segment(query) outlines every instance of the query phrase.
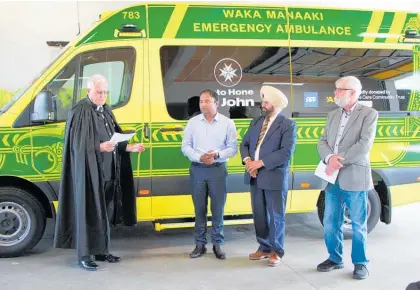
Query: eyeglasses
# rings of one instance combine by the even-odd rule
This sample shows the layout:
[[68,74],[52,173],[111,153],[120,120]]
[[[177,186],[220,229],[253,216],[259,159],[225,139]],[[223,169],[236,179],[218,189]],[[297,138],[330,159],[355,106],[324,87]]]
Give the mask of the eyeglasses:
[[349,90],[353,90],[354,89],[342,88],[335,88],[334,92],[335,91],[339,91],[340,92]]
[[108,95],[109,93],[109,91],[96,91],[94,92],[98,95]]

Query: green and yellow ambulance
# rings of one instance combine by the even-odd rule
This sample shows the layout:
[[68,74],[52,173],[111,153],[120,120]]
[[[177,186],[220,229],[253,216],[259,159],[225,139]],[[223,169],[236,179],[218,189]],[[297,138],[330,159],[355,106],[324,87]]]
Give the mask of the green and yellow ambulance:
[[[364,88],[359,102],[380,111],[376,139],[371,152],[371,164],[376,188],[369,193],[368,230],[372,230],[379,221],[390,224],[392,206],[420,201],[420,26],[420,13],[275,6],[188,4],[156,4],[137,4],[112,13],[104,13],[91,29],[80,35],[65,47],[57,58],[30,84],[0,109],[0,257],[17,256],[29,250],[37,244],[43,234],[47,218],[55,217],[62,164],[63,136],[67,113],[75,103],[86,96],[86,82],[92,74],[103,74],[110,83],[109,103],[124,129],[137,132],[132,141],[145,143],[146,152],[131,154],[138,199],[138,220],[152,222],[156,230],[194,226],[193,204],[189,191],[189,162],[182,154],[180,148],[186,122],[197,109],[192,100],[204,89],[215,89],[220,96],[220,113],[234,119],[240,143],[252,118],[261,114],[259,90],[264,83],[281,89],[289,97],[289,106],[283,113],[297,122],[297,143],[291,166],[287,212],[294,213],[317,211],[322,222],[324,195],[320,188],[321,180],[313,175],[319,160],[316,145],[325,125],[327,113],[336,108],[333,97],[334,83],[340,76],[353,75],[360,78]],[[228,195],[225,210],[225,225],[253,223],[249,189],[243,182],[244,169],[238,154],[228,162]],[[351,231],[351,218],[346,214],[345,231]]]

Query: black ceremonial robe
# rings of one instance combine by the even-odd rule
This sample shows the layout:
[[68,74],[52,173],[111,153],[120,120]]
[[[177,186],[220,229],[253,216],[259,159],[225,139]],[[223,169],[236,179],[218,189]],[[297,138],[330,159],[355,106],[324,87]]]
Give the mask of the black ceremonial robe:
[[[96,106],[87,98],[78,102],[70,112],[66,125],[63,153],[63,162],[60,186],[55,230],[54,247],[61,248],[76,248],[79,257],[100,254],[107,254],[109,249],[109,243],[110,223],[108,219],[105,201],[104,186],[102,171],[102,156],[100,150],[100,141],[98,137],[98,116],[95,110]],[[113,224],[124,224],[128,226],[135,225],[137,220],[136,213],[136,198],[130,157],[130,153],[119,149],[115,161],[115,185],[115,211]],[[109,107],[104,105],[104,113],[111,117],[115,125],[115,132],[123,133]]]

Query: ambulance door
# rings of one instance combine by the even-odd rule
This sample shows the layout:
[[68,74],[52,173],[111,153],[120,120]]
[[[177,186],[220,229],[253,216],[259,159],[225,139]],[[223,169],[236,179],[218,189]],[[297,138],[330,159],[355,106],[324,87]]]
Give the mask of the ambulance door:
[[[61,174],[64,130],[68,112],[74,104],[87,96],[87,82],[92,75],[99,74],[105,77],[109,82],[107,103],[111,106],[117,120],[124,130],[136,132],[131,142],[143,142],[144,135],[143,130],[144,111],[143,56],[143,40],[136,41],[121,41],[117,43],[103,44],[89,44],[78,49],[61,62],[55,73],[43,82],[36,91],[37,97],[35,101],[44,95],[52,96],[51,118],[48,125],[39,126],[35,119],[32,120],[33,163],[35,168],[52,186],[57,193]],[[150,176],[147,153],[132,153],[131,157],[136,191],[140,197],[139,189],[144,193],[150,189]],[[138,214],[148,215],[149,205],[145,199],[138,208]]]

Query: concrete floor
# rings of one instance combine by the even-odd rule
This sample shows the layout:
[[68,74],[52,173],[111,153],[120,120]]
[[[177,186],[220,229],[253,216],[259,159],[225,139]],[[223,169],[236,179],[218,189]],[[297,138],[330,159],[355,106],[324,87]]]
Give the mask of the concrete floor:
[[351,240],[345,240],[345,268],[328,273],[318,273],[315,266],[327,258],[322,229],[315,214],[288,214],[286,220],[287,224],[285,246],[286,253],[280,266],[275,268],[267,267],[267,261],[248,261],[248,254],[257,247],[252,226],[230,226],[225,229],[227,261],[217,260],[211,252],[199,259],[189,259],[188,254],[193,248],[192,229],[174,230],[160,233],[154,232],[150,224],[145,224],[133,229],[118,228],[113,231],[112,252],[123,257],[123,261],[119,264],[100,263],[101,270],[97,272],[84,271],[77,266],[73,250],[52,249],[52,222],[50,221],[41,243],[28,256],[9,259],[0,259],[0,290],[41,289],[102,289],[139,289],[143,290],[150,289],[288,289],[404,289],[411,282],[420,280],[420,259],[419,242],[420,232],[419,219],[420,203],[394,208],[392,225],[387,225],[380,223],[368,238],[368,252],[370,276],[367,280],[357,281],[352,279],[352,267],[350,256]]

